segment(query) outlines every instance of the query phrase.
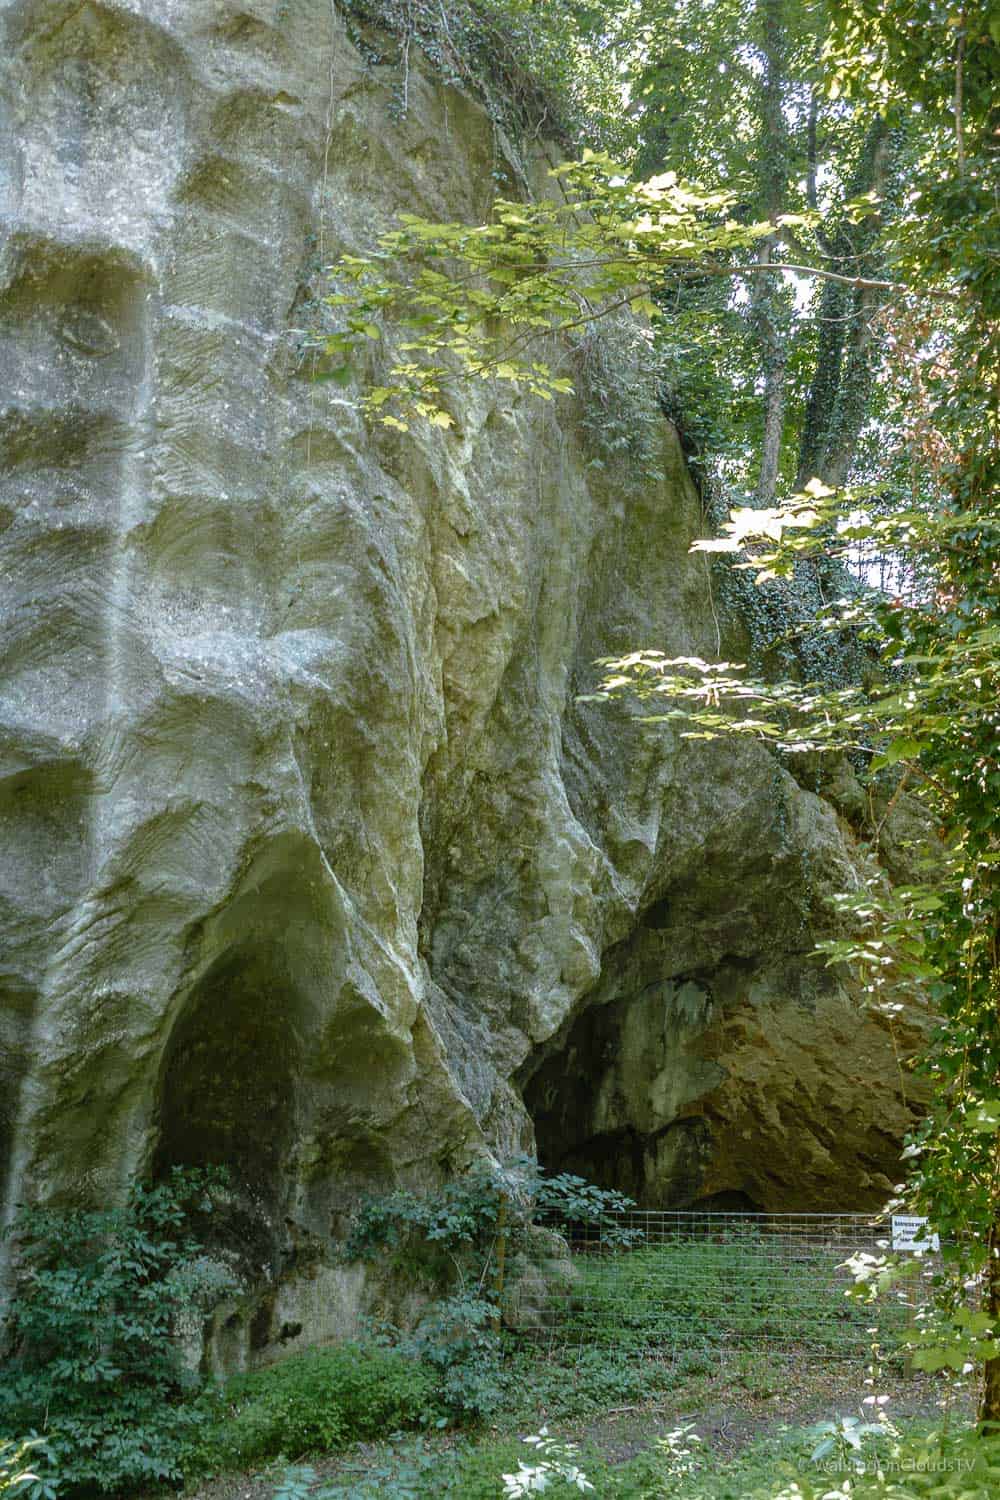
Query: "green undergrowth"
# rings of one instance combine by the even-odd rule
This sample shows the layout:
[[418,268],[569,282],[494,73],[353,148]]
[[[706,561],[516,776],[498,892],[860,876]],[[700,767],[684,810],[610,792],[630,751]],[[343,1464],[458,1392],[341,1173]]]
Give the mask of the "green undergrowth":
[[900,1321],[899,1307],[888,1301],[873,1309],[847,1297],[848,1281],[838,1276],[830,1253],[805,1251],[782,1258],[761,1238],[747,1234],[721,1244],[703,1239],[639,1248],[620,1255],[578,1258],[574,1263],[576,1277],[557,1318],[557,1332],[565,1341],[625,1351],[654,1348],[718,1350],[721,1346],[801,1348],[829,1355],[853,1354],[862,1359],[872,1340],[872,1327],[883,1340]]
[[[987,1444],[968,1428],[950,1434],[918,1428],[900,1433],[874,1433],[859,1439],[859,1449],[845,1439],[816,1458],[824,1443],[822,1428],[828,1425],[855,1435],[851,1424],[831,1423],[809,1428],[795,1428],[750,1442],[733,1458],[723,1457],[680,1428],[666,1438],[655,1439],[650,1446],[624,1463],[614,1464],[597,1451],[583,1447],[579,1465],[602,1500],[752,1500],[828,1500],[832,1496],[850,1496],[854,1500],[914,1500],[922,1496],[971,1500],[987,1500],[997,1494],[1000,1483],[1000,1443]],[[555,1500],[581,1492],[569,1483],[556,1481],[545,1490]],[[454,1491],[471,1499],[491,1493],[485,1488]],[[479,1454],[479,1467],[485,1467],[484,1455]]]
[[[482,1424],[454,1405],[441,1369],[394,1348],[348,1344],[310,1351],[261,1370],[233,1378],[220,1392],[203,1396],[202,1407],[208,1417],[179,1453],[179,1465],[187,1479],[343,1450],[352,1444],[404,1431],[481,1430]],[[541,1421],[586,1419],[611,1409],[641,1405],[710,1371],[707,1358],[692,1352],[675,1360],[640,1359],[619,1351],[592,1349],[565,1351],[544,1359],[535,1348],[511,1337],[493,1369],[492,1423],[526,1428]]]
[[[749,1440],[734,1456],[721,1451],[699,1437],[696,1422],[649,1433],[641,1449],[622,1459],[585,1435],[577,1442],[544,1429],[525,1438],[505,1433],[478,1440],[397,1439],[346,1464],[324,1480],[308,1465],[287,1470],[275,1492],[275,1500],[434,1500],[441,1495],[457,1500],[511,1500],[542,1491],[553,1500],[589,1494],[597,1500],[842,1500],[989,1500],[1000,1488],[1000,1442],[985,1440],[966,1425],[950,1429],[915,1423],[903,1428],[847,1417],[804,1427],[786,1427]],[[547,1468],[543,1484],[537,1476]]]
[[[848,1354],[865,1364],[879,1313],[848,1300],[829,1253],[781,1250],[753,1231],[719,1239],[644,1246],[615,1214],[621,1202],[578,1178],[509,1170],[500,1181],[486,1164],[425,1198],[402,1192],[360,1206],[344,1256],[378,1263],[423,1292],[424,1312],[413,1328],[374,1327],[367,1342],[314,1349],[211,1388],[185,1365],[180,1334],[235,1287],[225,1263],[207,1254],[198,1236],[228,1191],[217,1175],[180,1171],[160,1186],[137,1186],[121,1209],[27,1211],[15,1223],[20,1293],[10,1325],[14,1354],[0,1374],[0,1441],[7,1442],[8,1468],[30,1451],[34,1474],[4,1484],[23,1500],[85,1500],[101,1494],[120,1495],[332,1455],[399,1432],[401,1451],[378,1461],[398,1468],[405,1448],[409,1488],[371,1488],[371,1474],[361,1476],[354,1494],[420,1495],[424,1472],[435,1471],[435,1493],[476,1496],[489,1481],[497,1491],[496,1454],[482,1456],[483,1430],[534,1432],[545,1423],[597,1425],[616,1412],[682,1403],[691,1412],[710,1402],[724,1367],[728,1387],[751,1400],[769,1400],[785,1383],[773,1346],[821,1356]],[[605,1253],[569,1256],[575,1226],[599,1227]],[[496,1271],[493,1250],[501,1231],[508,1251],[506,1291]],[[497,1332],[505,1309],[535,1327]],[[601,1479],[606,1494],[619,1494],[617,1470]],[[451,1468],[441,1477],[442,1444]]]
[[293,1356],[277,1365],[234,1378],[221,1392],[203,1397],[208,1420],[184,1447],[179,1462],[186,1477],[258,1465],[280,1457],[292,1459],[311,1453],[328,1452],[393,1431],[445,1425],[449,1418],[439,1373],[432,1366],[389,1349],[345,1343]]
[[533,1421],[566,1421],[593,1416],[603,1411],[639,1406],[667,1392],[687,1387],[709,1374],[716,1365],[705,1353],[693,1350],[665,1359],[638,1357],[621,1350],[592,1347],[556,1350],[547,1357],[539,1357],[535,1350],[521,1345],[510,1350],[506,1363],[507,1387],[497,1418],[526,1426]]
[[178,1455],[206,1419],[197,1399],[198,1380],[185,1366],[179,1334],[236,1287],[227,1265],[206,1257],[196,1229],[210,1220],[224,1192],[224,1178],[217,1170],[176,1170],[158,1185],[134,1184],[125,1203],[115,1208],[24,1208],[10,1230],[19,1289],[3,1330],[9,1354],[0,1367],[0,1441],[15,1453],[29,1441],[31,1477],[14,1487],[32,1500],[127,1491],[181,1477]]
[[[551,1478],[544,1491],[555,1500],[584,1493],[621,1500],[818,1500],[832,1493],[873,1500],[952,1494],[975,1500],[995,1492],[994,1450],[971,1440],[959,1421],[947,1436],[925,1423],[900,1423],[837,1414],[845,1389],[825,1390],[810,1365],[799,1371],[802,1416],[828,1398],[832,1416],[817,1426],[781,1426],[771,1398],[788,1395],[790,1367],[760,1351],[746,1351],[720,1363],[719,1352],[689,1350],[658,1361],[611,1348],[565,1349],[546,1358],[525,1342],[506,1335],[503,1390],[490,1421],[459,1424],[443,1396],[440,1372],[394,1349],[354,1345],[318,1350],[232,1381],[217,1399],[213,1421],[182,1459],[189,1486],[207,1474],[266,1469],[246,1494],[280,1500],[502,1500],[504,1479],[539,1458],[524,1438],[546,1431],[556,1454],[567,1452],[593,1490]],[[713,1449],[710,1427],[699,1435],[699,1414],[720,1411],[720,1402],[735,1421],[747,1423],[747,1443],[737,1454]],[[923,1482],[929,1473],[947,1484],[940,1490]],[[952,1474],[967,1484],[965,1489],[947,1489]],[[880,1462],[883,1480],[868,1471]]]

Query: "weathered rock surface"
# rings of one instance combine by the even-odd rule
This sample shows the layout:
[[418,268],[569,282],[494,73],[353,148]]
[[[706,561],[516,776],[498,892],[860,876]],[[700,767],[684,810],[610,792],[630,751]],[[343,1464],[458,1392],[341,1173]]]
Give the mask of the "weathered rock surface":
[[[665,427],[661,485],[593,468],[574,401],[552,409],[484,388],[455,391],[450,434],[372,435],[343,391],[315,384],[297,343],[321,265],[369,240],[400,208],[440,217],[482,216],[508,149],[480,107],[412,67],[405,119],[391,108],[396,77],[361,60],[331,0],[9,0],[3,7],[0,307],[4,454],[0,522],[4,614],[0,706],[0,1186],[6,1211],[34,1195],[119,1192],[131,1174],[177,1162],[228,1160],[238,1184],[248,1268],[272,1289],[252,1325],[261,1350],[295,1324],[310,1338],[347,1328],[362,1291],[354,1273],[300,1269],[361,1184],[432,1179],[481,1151],[540,1146],[551,1165],[579,1165],[656,1203],[716,1198],[768,1207],[858,1208],[883,1198],[908,1113],[890,1034],[807,954],[830,920],[824,901],[862,868],[848,827],[758,748],[692,745],[641,730],[623,709],[578,705],[596,657],[638,645],[712,655],[720,639],[704,561],[686,550],[705,523],[672,433]],[[230,1332],[231,1359],[243,1358],[250,1318]]]

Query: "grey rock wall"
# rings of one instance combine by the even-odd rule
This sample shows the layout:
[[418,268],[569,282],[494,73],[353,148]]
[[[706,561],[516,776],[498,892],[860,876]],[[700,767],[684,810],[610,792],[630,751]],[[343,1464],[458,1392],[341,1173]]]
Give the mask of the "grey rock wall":
[[[759,749],[692,745],[641,730],[623,709],[576,705],[597,656],[639,645],[710,655],[738,626],[716,618],[704,560],[686,553],[705,523],[672,432],[664,425],[662,484],[594,468],[573,400],[554,409],[487,388],[455,391],[451,433],[369,433],[346,392],[312,382],[301,344],[321,264],[369,244],[400,208],[439,217],[482,216],[499,173],[516,176],[509,146],[477,104],[412,66],[405,119],[393,107],[394,71],[364,63],[330,0],[6,0],[3,25],[0,305],[2,382],[0,771],[0,1187],[6,1217],[24,1199],[85,1192],[112,1199],[133,1174],[178,1162],[229,1161],[247,1277],[268,1294],[251,1321],[262,1358],[293,1322],[308,1339],[347,1330],[366,1294],[354,1273],[318,1268],[331,1227],[365,1184],[432,1181],[484,1150],[531,1148],[535,1129],[551,1164],[577,1163],[658,1203],[734,1195],[760,1206],[858,1207],[883,1195],[909,1113],[888,1033],[837,980],[818,983],[807,950],[828,921],[825,898],[864,868],[848,827]],[[221,1358],[245,1359],[250,1317],[236,1320]],[[821,1040],[851,1036],[828,1087]]]

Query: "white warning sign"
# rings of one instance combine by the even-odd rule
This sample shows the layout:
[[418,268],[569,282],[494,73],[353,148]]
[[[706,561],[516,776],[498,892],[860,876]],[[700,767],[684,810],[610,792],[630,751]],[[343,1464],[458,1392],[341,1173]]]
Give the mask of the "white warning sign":
[[941,1248],[938,1233],[927,1234],[927,1217],[913,1216],[893,1215],[891,1220],[892,1244],[892,1251],[916,1252],[937,1251]]

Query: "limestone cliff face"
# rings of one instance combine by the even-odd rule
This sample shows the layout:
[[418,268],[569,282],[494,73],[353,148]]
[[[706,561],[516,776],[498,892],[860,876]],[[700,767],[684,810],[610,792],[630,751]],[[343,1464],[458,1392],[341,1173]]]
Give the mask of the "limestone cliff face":
[[591,468],[577,403],[552,408],[486,389],[457,390],[453,432],[392,437],[369,433],[346,392],[315,384],[297,346],[321,265],[369,241],[402,208],[439,217],[483,216],[508,148],[477,104],[412,67],[405,119],[392,108],[395,77],[362,61],[330,0],[10,0],[0,8],[5,64],[0,180],[4,466],[0,510],[4,624],[0,684],[0,1189],[5,1204],[82,1189],[113,1197],[132,1174],[176,1162],[229,1161],[251,1270],[273,1295],[253,1334],[263,1349],[292,1314],[312,1337],[339,1327],[356,1289],[339,1271],[321,1290],[293,1268],[303,1237],[320,1246],[360,1185],[440,1176],[482,1150],[539,1146],[550,1165],[579,1165],[656,1203],[721,1199],[771,1207],[854,1208],[882,1198],[908,1115],[889,1034],[807,956],[832,892],[857,877],[860,855],[833,810],[754,747],[697,746],[639,728],[624,709],[577,705],[598,656],[640,645],[711,655],[720,641],[704,560],[686,552],[705,524],[673,434],[664,426],[662,484]]

